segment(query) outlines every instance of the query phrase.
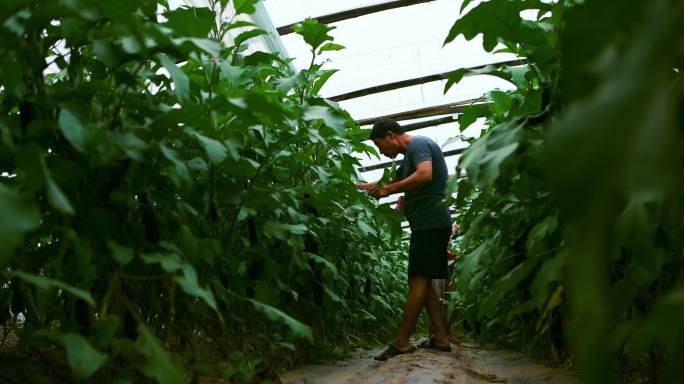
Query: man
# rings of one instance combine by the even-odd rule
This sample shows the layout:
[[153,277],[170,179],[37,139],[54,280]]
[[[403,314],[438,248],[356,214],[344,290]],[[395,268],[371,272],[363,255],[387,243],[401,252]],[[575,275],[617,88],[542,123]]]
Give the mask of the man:
[[444,312],[438,296],[431,284],[431,279],[444,279],[448,278],[447,255],[447,247],[451,232],[451,217],[447,206],[443,203],[448,174],[446,165],[442,151],[435,142],[425,137],[407,135],[395,120],[387,119],[379,119],[372,128],[370,138],[383,155],[393,159],[401,152],[404,156],[396,177],[390,184],[381,186],[377,183],[357,184],[358,188],[366,190],[378,199],[397,193],[405,193],[404,210],[411,229],[408,274],[409,291],[403,313],[402,320],[393,342],[375,359],[383,360],[396,355],[415,351],[415,347],[410,344],[409,338],[421,311],[425,307],[429,315],[435,334],[424,347],[445,351],[451,350],[444,323]]

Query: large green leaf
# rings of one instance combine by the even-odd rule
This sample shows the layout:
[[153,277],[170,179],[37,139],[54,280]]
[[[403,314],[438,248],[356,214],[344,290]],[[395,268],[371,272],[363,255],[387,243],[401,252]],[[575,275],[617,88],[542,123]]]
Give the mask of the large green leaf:
[[178,177],[177,184],[179,184],[182,182],[186,182],[190,180],[190,175],[186,163],[180,159],[175,151],[165,145],[160,143],[159,147],[163,155],[174,164],[176,173]]
[[175,38],[171,40],[174,44],[182,48],[187,49],[191,51],[198,51],[204,52],[208,54],[213,58],[219,58],[222,47],[217,41],[211,39],[199,38],[194,38]]
[[206,302],[212,309],[217,310],[216,301],[212,292],[209,288],[202,288],[199,283],[196,271],[190,264],[184,264],[182,268],[182,276],[175,276],[175,280],[187,294],[200,298]]
[[302,323],[276,308],[267,304],[258,301],[253,299],[248,299],[253,305],[256,310],[267,316],[270,320],[279,322],[287,326],[294,336],[308,340],[308,341],[313,342],[313,335],[310,327]]
[[45,290],[53,288],[60,289],[71,294],[72,295],[83,300],[89,304],[95,307],[95,302],[90,293],[84,290],[67,284],[60,280],[50,278],[37,275],[22,271],[17,270],[12,272],[12,275],[24,281],[25,282]]
[[181,102],[187,101],[189,96],[189,80],[186,74],[178,68],[178,67],[169,57],[164,54],[158,54],[157,58],[162,65],[166,68],[174,82],[174,91],[176,95]]
[[286,240],[292,235],[304,235],[307,231],[307,227],[303,224],[288,224],[280,223],[272,221],[269,221],[264,224],[264,233],[268,236],[276,238],[282,240]]
[[516,309],[514,313],[523,313],[531,311],[535,309],[541,311],[544,304],[548,302],[552,293],[551,288],[554,284],[560,282],[562,278],[562,274],[565,263],[564,254],[561,253],[552,258],[545,261],[541,268],[536,274],[535,278],[530,286],[531,298]]
[[174,253],[152,253],[150,254],[145,254],[141,255],[141,259],[147,264],[159,264],[164,271],[171,273],[175,273],[183,268],[184,263],[178,254]]
[[467,255],[464,255],[463,261],[459,263],[458,268],[463,278],[459,279],[459,286],[464,290],[468,289],[466,287],[470,284],[470,280],[476,275],[481,267],[481,262],[485,254],[492,251],[493,246],[492,245],[493,241],[490,240],[483,243]]
[[504,43],[510,46],[527,43],[529,39],[537,38],[537,36],[530,36],[531,32],[526,28],[520,13],[527,9],[549,9],[548,5],[540,1],[489,0],[480,4],[464,15],[460,16],[451,28],[445,40],[444,44],[451,42],[459,35],[463,35],[469,41],[479,34],[483,34],[483,46],[487,52],[493,51],[499,43]]
[[37,207],[25,196],[23,196],[0,183],[0,211],[3,212],[3,218],[0,222],[0,266],[5,267],[9,262],[17,246],[21,244],[23,236],[30,231],[37,228],[40,224],[40,216]]
[[304,118],[306,120],[323,120],[326,126],[331,128],[340,135],[344,135],[344,130],[346,119],[334,110],[330,108],[322,106],[310,106],[305,109]]
[[305,42],[314,50],[315,50],[324,43],[333,39],[328,33],[335,28],[320,23],[314,19],[307,18],[302,22],[292,27],[295,32],[303,37]]
[[136,348],[146,359],[143,363],[138,365],[138,369],[145,375],[150,378],[157,380],[161,384],[179,384],[183,383],[183,377],[180,371],[172,361],[168,353],[153,333],[144,325],[140,324],[137,329],[139,334],[135,344]]
[[21,97],[26,91],[26,86],[22,80],[24,69],[16,58],[4,56],[0,60],[0,78],[7,91],[12,93],[19,97]]
[[312,93],[314,94],[318,94],[327,81],[329,80],[332,75],[339,71],[340,70],[332,69],[331,70],[327,70],[319,71],[320,76],[316,80],[312,89]]
[[322,46],[321,46],[319,50],[319,54],[326,51],[338,51],[344,49],[345,49],[345,47],[339,44],[333,43],[327,43]]
[[480,161],[483,165],[482,180],[483,185],[490,185],[499,177],[501,165],[509,156],[515,152],[519,145],[518,143],[512,143],[498,149],[489,151],[486,154]]
[[208,37],[210,31],[214,25],[216,16],[214,11],[208,8],[194,7],[190,8],[179,8],[163,13],[167,20],[165,25],[172,29],[179,36],[184,36],[204,38]]
[[246,13],[247,14],[251,14],[255,12],[255,7],[259,0],[233,0],[233,3],[236,14]]
[[210,161],[215,164],[220,164],[228,156],[228,151],[225,145],[218,141],[214,139],[204,136],[197,132],[192,132],[193,136],[194,135],[204,148]]
[[332,272],[333,276],[338,274],[338,270],[334,263],[333,263],[321,256],[313,253],[308,252],[304,253],[314,261],[318,263],[323,265]]
[[88,378],[94,374],[107,360],[107,356],[94,348],[84,337],[78,334],[70,333],[63,336],[62,340],[67,356],[67,360],[76,379],[80,381]]
[[[458,84],[465,76],[486,75],[494,76],[504,80],[513,82],[514,73],[519,71],[508,68],[504,65],[493,64],[495,65],[489,65],[483,68],[478,69],[464,68],[457,69],[449,74],[444,87],[444,94],[455,84]],[[519,85],[515,81],[514,84]]]
[[234,45],[237,46],[250,39],[258,36],[268,34],[267,32],[261,29],[253,29],[242,33],[235,37],[234,41]]
[[123,246],[114,241],[111,240],[106,243],[111,252],[113,257],[116,261],[122,265],[126,265],[133,260],[135,254],[133,249],[129,247]]
[[67,105],[63,105],[59,113],[59,126],[64,136],[74,148],[81,152],[85,152],[85,144],[86,130],[79,116],[80,114],[77,110]]
[[51,174],[44,161],[41,161],[43,165],[43,168],[46,180],[47,195],[50,202],[56,209],[66,214],[73,215],[75,211],[72,205],[69,200],[64,193],[59,187],[53,178]]
[[151,254],[143,254],[141,257],[146,264],[159,264],[164,271],[174,274],[179,271],[183,273],[179,277],[177,274],[174,278],[175,282],[188,294],[203,299],[212,309],[217,310],[216,302],[213,294],[210,289],[200,287],[197,274],[193,266],[189,263],[181,259],[179,255],[175,253],[153,253]]
[[556,229],[558,225],[558,219],[556,215],[547,216],[547,217],[538,223],[531,229],[529,234],[527,238],[527,248],[528,252],[532,252],[538,249],[537,244],[543,239],[553,233]]
[[489,92],[488,96],[491,101],[490,107],[496,116],[503,117],[510,113],[513,102],[513,96],[509,93],[501,91],[493,91]]

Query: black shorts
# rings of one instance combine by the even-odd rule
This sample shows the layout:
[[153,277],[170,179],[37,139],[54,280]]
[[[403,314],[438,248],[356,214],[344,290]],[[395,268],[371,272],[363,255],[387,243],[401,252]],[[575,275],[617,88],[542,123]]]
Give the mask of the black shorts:
[[451,227],[412,231],[410,241],[408,275],[409,277],[418,276],[427,277],[433,279],[448,279],[448,260],[447,249],[451,234]]

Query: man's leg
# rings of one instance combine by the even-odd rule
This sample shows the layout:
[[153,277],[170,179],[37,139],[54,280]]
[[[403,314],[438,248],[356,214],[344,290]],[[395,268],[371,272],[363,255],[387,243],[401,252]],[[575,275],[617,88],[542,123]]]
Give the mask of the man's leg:
[[[448,307],[446,304],[444,305],[445,313],[446,324],[445,324],[447,336],[451,343],[458,344],[459,341],[453,333],[453,324],[456,318],[456,310],[448,311]],[[450,272],[450,274],[445,294],[453,291],[453,282],[452,277]]]
[[395,346],[402,350],[407,349],[410,345],[409,338],[414,328],[421,311],[424,306],[429,315],[433,329],[435,330],[435,343],[439,346],[446,346],[450,344],[445,330],[444,315],[443,307],[431,283],[429,278],[415,276],[409,278],[409,291],[404,309],[402,320],[396,335],[394,342]]
[[[438,297],[443,298],[444,293],[446,288],[446,279],[431,279],[431,284],[438,296]],[[435,331],[431,321],[428,327],[428,340],[434,338]],[[446,308],[444,311],[446,319]],[[427,305],[426,308],[427,311]],[[448,329],[447,332],[448,335]]]
[[[422,309],[425,305],[428,298],[428,288],[432,290],[429,277],[413,276],[409,278],[409,290],[403,312],[402,319],[393,344],[399,349],[404,350],[410,346],[409,338],[416,323]],[[443,322],[442,324],[442,332],[443,330]]]
[[443,305],[440,301],[439,297],[433,286],[430,284],[428,288],[426,307],[426,309],[429,315],[434,332],[435,342],[436,346],[449,346],[449,340],[446,332],[445,325],[444,309]]

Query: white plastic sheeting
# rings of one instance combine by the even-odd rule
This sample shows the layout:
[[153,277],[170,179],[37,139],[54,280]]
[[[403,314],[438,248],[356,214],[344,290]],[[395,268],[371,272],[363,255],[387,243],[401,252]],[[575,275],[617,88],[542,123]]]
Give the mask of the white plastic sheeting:
[[[372,86],[450,71],[460,68],[492,63],[513,59],[511,54],[495,54],[484,52],[479,38],[467,42],[461,37],[443,47],[443,42],[449,30],[458,17],[462,0],[438,0],[384,11],[330,24],[336,28],[330,33],[338,44],[345,46],[345,51],[325,52],[317,61],[326,61],[325,67],[339,70],[322,89],[322,95],[328,97]],[[444,94],[444,80],[339,102],[356,119],[372,117],[476,98],[493,89],[509,89],[510,85],[505,81],[489,76],[476,76],[467,78]],[[274,25],[278,27],[301,21],[308,17],[315,17],[346,10],[381,3],[381,1],[355,0],[336,1],[332,0],[264,0],[264,4]],[[311,52],[301,37],[293,33],[280,37],[297,69],[307,68],[311,59]],[[456,122],[442,126],[425,128],[410,134],[430,137],[442,146],[449,138],[460,134]],[[363,157],[360,161],[364,166],[389,161],[385,156],[380,159]],[[466,131],[465,135],[478,135],[482,125],[478,122]],[[383,170],[365,172],[363,177],[369,180],[377,179]],[[452,174],[459,156],[447,157],[447,162]],[[447,150],[462,147],[467,144],[456,141],[442,149]],[[400,122],[406,124],[421,120]]]
[[[324,68],[339,70],[321,90],[323,96],[328,97],[373,86],[451,71],[461,68],[500,62],[516,58],[512,54],[484,52],[479,36],[468,42],[461,36],[445,46],[443,44],[449,30],[458,17],[463,0],[435,0],[429,2],[388,10],[333,23],[334,29],[330,33],[338,44],[345,46],[344,50],[323,53],[316,61],[325,63]],[[239,15],[271,33],[251,40],[249,50],[277,51],[282,55],[292,57],[295,69],[307,68],[311,60],[311,51],[298,34],[278,36],[274,28],[302,21],[308,17],[315,17],[385,2],[376,0],[262,0],[253,16]],[[503,80],[489,76],[474,76],[465,78],[445,94],[444,89],[445,81],[438,81],[343,101],[339,104],[357,120],[476,98],[494,89],[510,90],[511,85]],[[409,133],[429,137],[448,150],[464,147],[467,143],[450,138],[461,134],[472,137],[479,135],[483,122],[479,121],[461,133],[456,122],[422,129]],[[208,6],[207,0],[168,0],[172,8],[183,5],[196,6]],[[385,157],[378,158],[359,155],[363,167],[391,160]],[[376,180],[383,174],[381,169],[363,173],[362,177],[369,181]],[[453,175],[459,156],[447,157],[447,165]],[[401,121],[402,125],[434,118]],[[469,5],[468,10],[480,2],[476,0]],[[229,11],[223,17],[232,18],[233,14]]]

